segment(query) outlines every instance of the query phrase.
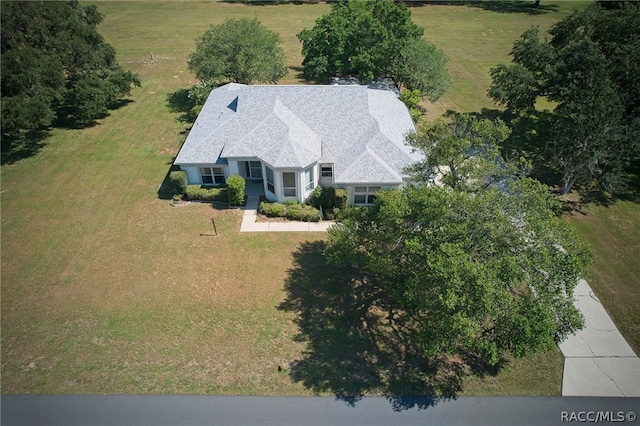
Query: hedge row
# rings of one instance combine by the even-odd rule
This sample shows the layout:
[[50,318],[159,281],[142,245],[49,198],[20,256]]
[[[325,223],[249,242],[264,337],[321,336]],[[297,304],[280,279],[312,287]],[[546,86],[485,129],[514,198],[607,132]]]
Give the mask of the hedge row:
[[186,196],[189,200],[210,201],[217,201],[224,202],[228,201],[228,193],[227,188],[223,187],[211,187],[199,185],[188,185],[186,188]]
[[309,205],[286,203],[288,204],[265,202],[261,202],[259,206],[259,213],[269,217],[281,217],[293,220],[308,222],[317,222],[321,220],[321,215],[319,210]]

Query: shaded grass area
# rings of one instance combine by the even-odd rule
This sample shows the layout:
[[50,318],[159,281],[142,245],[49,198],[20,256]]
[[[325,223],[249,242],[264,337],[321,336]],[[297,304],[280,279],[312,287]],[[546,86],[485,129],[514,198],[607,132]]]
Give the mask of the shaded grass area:
[[[370,311],[373,297],[358,278],[344,270],[334,268],[326,264],[322,252],[325,246],[324,242],[320,241],[301,245],[294,255],[293,267],[288,271],[285,287],[287,297],[280,307],[283,311],[296,313],[295,321],[300,331],[295,339],[308,344],[303,357],[292,364],[290,372],[291,378],[317,393],[331,392],[352,406],[366,394],[379,394],[389,397],[395,409],[405,409],[417,404],[421,409],[436,404],[439,400],[453,398],[460,392],[462,385],[462,365],[442,357],[430,359],[422,355],[411,342],[409,336],[385,329],[381,319]],[[405,399],[417,396],[433,397],[425,400]]]
[[621,332],[636,353],[640,355],[640,206],[636,200],[612,200],[608,203],[589,204],[567,215],[567,219],[584,239],[590,243],[595,254],[595,258],[586,279]]
[[288,271],[285,283],[286,299],[279,305],[282,311],[294,313],[299,331],[296,340],[307,344],[303,357],[292,364],[289,371],[292,380],[317,393],[330,393],[349,404],[354,404],[365,395],[381,395],[388,398],[396,411],[416,407],[425,408],[455,397],[464,391],[468,394],[522,395],[559,394],[562,377],[562,357],[558,350],[519,360],[506,360],[499,366],[491,367],[471,355],[453,358],[445,355],[427,358],[412,340],[411,333],[404,332],[402,323],[389,324],[386,312],[379,312],[374,307],[377,296],[371,292],[355,272],[327,265],[322,253],[325,247],[325,241],[303,242],[293,254],[293,267]]
[[468,1],[463,0],[459,2],[451,1],[435,1],[431,2],[427,1],[426,3],[453,5],[462,5],[471,7],[475,7],[494,12],[506,14],[540,15],[552,12],[557,12],[559,8],[558,3],[541,2],[522,0],[506,0],[498,1],[490,0]]
[[[299,312],[276,309],[288,297],[283,288],[299,246],[323,239],[316,234],[239,234],[240,214],[235,210],[215,209],[206,204],[193,204],[184,208],[170,208],[161,185],[187,133],[190,118],[185,89],[197,82],[186,67],[186,58],[195,47],[195,38],[225,18],[256,17],[282,37],[290,72],[282,83],[300,83],[300,46],[295,35],[330,8],[326,3],[252,6],[225,3],[129,2],[100,2],[97,9],[106,16],[98,31],[116,48],[121,65],[140,75],[144,87],[134,89],[130,101],[88,129],[53,129],[28,158],[2,166],[2,249],[1,253],[2,393],[164,393],[302,395],[338,389],[313,385],[312,369],[302,369],[308,342],[297,341]],[[439,102],[427,105],[428,115],[436,116],[448,110],[473,111],[494,107],[485,95],[489,80],[486,70],[507,57],[514,39],[530,25],[548,26],[569,12],[573,3],[558,3],[558,10],[539,15],[504,14],[469,6],[426,6],[412,9],[415,22],[425,27],[425,36],[449,54],[454,86]],[[558,394],[561,360],[556,352],[530,360],[512,361],[500,375],[468,381],[464,391],[476,394]],[[219,236],[199,237],[211,231],[211,217],[215,218]],[[380,393],[380,389],[362,390]]]

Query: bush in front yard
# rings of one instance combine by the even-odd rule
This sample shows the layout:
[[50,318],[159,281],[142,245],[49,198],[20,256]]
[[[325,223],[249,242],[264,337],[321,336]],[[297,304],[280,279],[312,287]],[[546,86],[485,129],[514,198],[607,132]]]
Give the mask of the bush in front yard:
[[321,186],[316,186],[306,201],[312,206],[319,209],[320,207],[325,205],[328,192],[329,188],[325,188]]
[[228,199],[230,205],[235,206],[239,206],[244,205],[245,201],[245,180],[240,176],[236,175],[232,175],[227,179]]
[[321,215],[319,210],[313,207],[308,205],[298,204],[294,204],[287,207],[287,211],[285,217],[289,219],[294,220],[306,222],[317,222],[321,220]]
[[202,201],[216,201],[223,202],[228,200],[228,193],[227,188],[215,187],[210,187],[198,185],[188,185],[185,192],[186,196],[189,200]]
[[269,217],[285,217],[286,211],[287,209],[285,205],[278,203],[266,202],[262,201],[259,206],[259,213]]
[[185,171],[179,170],[181,171],[172,171],[169,176],[174,194],[185,194],[187,189],[188,184],[187,175]]
[[345,210],[348,206],[349,194],[348,190],[339,188],[340,189],[335,189],[335,201],[334,206],[337,208],[341,210]]
[[321,220],[321,216],[319,210],[314,208],[312,206],[289,202],[284,204],[273,202],[261,202],[259,206],[259,213],[269,217],[283,217],[292,220],[308,222],[317,222]]
[[325,218],[331,220],[336,216],[335,211],[339,211],[343,210],[347,207],[349,195],[348,191],[345,189],[330,187],[323,187],[317,186],[307,200],[307,202],[317,209],[321,208]]

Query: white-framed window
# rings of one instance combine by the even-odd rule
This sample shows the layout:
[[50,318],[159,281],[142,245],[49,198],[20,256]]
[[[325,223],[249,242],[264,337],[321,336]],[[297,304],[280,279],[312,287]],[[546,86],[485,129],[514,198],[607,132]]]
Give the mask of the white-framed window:
[[265,167],[266,173],[267,190],[275,194],[275,185],[274,174],[273,170],[268,167]]
[[223,184],[226,182],[223,168],[217,167],[200,167],[201,180],[203,184],[211,184],[209,185],[218,184]]
[[326,165],[321,165],[321,177],[325,178],[326,177],[333,177],[333,169],[332,165],[328,165],[324,164]]
[[297,197],[296,172],[283,172],[282,175],[283,181],[284,197]]
[[305,189],[306,191],[310,191],[314,189],[314,169],[315,168],[311,167],[304,171],[304,177]]
[[381,190],[381,186],[356,186],[354,189],[354,204],[359,205],[372,205],[374,202],[376,197],[375,193]]

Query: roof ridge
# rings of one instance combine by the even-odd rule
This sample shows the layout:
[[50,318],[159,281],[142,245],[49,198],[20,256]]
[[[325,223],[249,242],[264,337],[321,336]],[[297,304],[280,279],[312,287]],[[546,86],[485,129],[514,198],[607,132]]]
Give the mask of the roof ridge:
[[[284,101],[276,94],[273,109],[275,116],[287,127],[288,139],[286,142],[298,163],[299,164],[303,164],[303,159],[301,154],[305,153],[309,156],[319,157],[321,154],[315,152],[304,143],[297,141],[292,138],[292,128],[291,124],[287,118],[293,118],[299,124],[303,126],[305,130],[309,132],[322,143],[320,136],[305,122],[305,120],[288,107]],[[281,112],[282,112],[290,117],[285,117]],[[275,110],[282,107],[282,111]]]
[[[376,153],[374,149],[369,146],[369,142],[366,145],[366,151],[374,157],[388,172],[402,180],[402,176],[398,173],[381,157]],[[380,131],[379,135],[383,134]]]
[[[248,132],[243,134],[242,136],[237,139],[233,140],[230,148],[234,148],[237,146],[242,145],[245,140],[250,136],[256,133],[262,126],[271,116],[266,115],[254,126],[252,126]],[[224,149],[226,149],[228,140],[226,140],[223,149],[220,153],[224,153]],[[226,153],[225,156],[229,156]]]

